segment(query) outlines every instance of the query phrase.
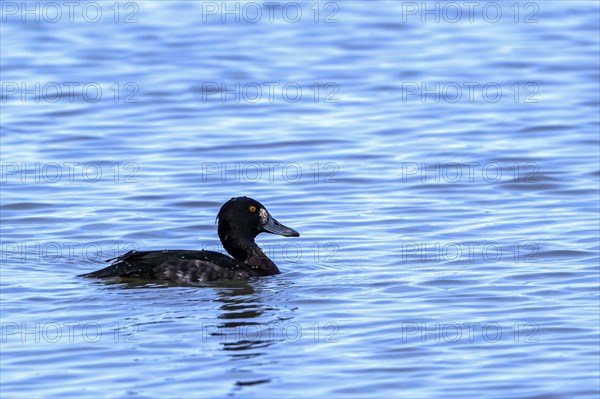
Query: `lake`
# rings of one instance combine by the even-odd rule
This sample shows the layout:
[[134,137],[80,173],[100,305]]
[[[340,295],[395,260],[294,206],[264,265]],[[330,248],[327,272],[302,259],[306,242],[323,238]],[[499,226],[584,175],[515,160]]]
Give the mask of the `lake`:
[[[1,390],[2,398],[148,398],[153,397],[386,398],[597,398],[600,392],[599,153],[599,4],[592,1],[498,2],[408,2],[396,1],[224,2],[179,1],[5,2],[1,4],[2,57],[1,126],[2,145]],[[104,261],[132,249],[223,249],[216,234],[215,216],[225,200],[244,195],[260,200],[280,222],[301,232],[298,239],[262,234],[256,240],[283,273],[247,281],[185,286],[159,282],[85,279],[77,276],[107,266]]]

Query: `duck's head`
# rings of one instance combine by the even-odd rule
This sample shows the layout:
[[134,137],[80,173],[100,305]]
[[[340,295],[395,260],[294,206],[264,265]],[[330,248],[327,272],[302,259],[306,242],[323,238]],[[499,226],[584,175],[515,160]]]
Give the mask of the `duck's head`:
[[261,203],[251,198],[245,197],[236,197],[226,202],[221,208],[217,216],[219,238],[224,243],[233,239],[242,241],[247,240],[253,240],[259,234],[264,232],[281,235],[287,237],[299,237],[299,233],[293,229],[285,226],[278,222],[267,210]]

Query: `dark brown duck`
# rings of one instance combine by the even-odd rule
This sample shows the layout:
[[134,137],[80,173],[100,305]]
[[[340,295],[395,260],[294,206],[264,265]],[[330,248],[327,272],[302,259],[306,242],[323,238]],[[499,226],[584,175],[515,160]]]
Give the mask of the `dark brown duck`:
[[131,251],[107,261],[114,261],[109,267],[83,275],[81,277],[104,278],[125,277],[188,283],[225,279],[232,280],[252,277],[273,275],[279,273],[279,269],[263,252],[255,242],[255,237],[263,232],[281,235],[287,237],[300,237],[298,232],[281,224],[273,218],[263,205],[254,199],[246,197],[237,197],[230,200],[221,207],[217,217],[219,238],[225,249],[232,257],[214,251],[178,250],[146,251]]

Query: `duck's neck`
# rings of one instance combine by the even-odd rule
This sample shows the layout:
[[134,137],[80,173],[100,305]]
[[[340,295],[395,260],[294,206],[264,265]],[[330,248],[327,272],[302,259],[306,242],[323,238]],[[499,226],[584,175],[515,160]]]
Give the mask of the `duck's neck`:
[[219,236],[223,245],[223,246],[230,255],[237,260],[247,265],[261,275],[272,275],[280,273],[280,272],[276,265],[269,259],[255,242],[254,239],[242,239],[241,237],[234,234],[222,234],[219,231]]

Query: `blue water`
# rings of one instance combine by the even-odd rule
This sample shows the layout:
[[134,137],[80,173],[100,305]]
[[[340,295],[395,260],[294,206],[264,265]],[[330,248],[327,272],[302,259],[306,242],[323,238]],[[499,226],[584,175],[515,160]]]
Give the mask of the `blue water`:
[[[482,2],[472,10],[436,2],[356,1],[280,3],[277,7],[259,2],[96,2],[68,6],[60,2],[3,2],[1,30],[2,230],[1,307],[1,393],[3,398],[206,397],[598,398],[599,388],[599,7],[596,1]],[[283,273],[242,283],[218,283],[197,287],[138,281],[97,281],[76,276],[106,266],[103,261],[131,249],[221,249],[213,221],[222,203],[239,194],[258,198],[279,221],[301,232],[300,239],[261,235],[257,240]]]

